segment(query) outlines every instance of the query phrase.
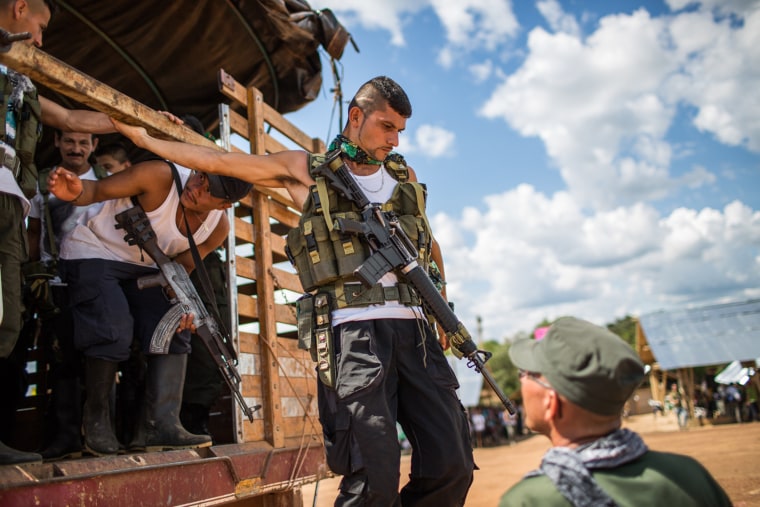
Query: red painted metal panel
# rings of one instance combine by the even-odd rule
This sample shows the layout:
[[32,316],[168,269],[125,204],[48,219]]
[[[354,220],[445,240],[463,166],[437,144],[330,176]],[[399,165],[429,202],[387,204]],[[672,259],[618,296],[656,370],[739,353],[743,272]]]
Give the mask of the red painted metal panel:
[[78,505],[118,507],[220,504],[269,492],[287,490],[315,479],[317,474],[324,475],[326,469],[321,445],[273,450],[260,444],[254,445],[243,444],[210,448],[203,457],[194,451],[178,451],[74,460],[53,464],[0,467],[0,506],[12,507]]

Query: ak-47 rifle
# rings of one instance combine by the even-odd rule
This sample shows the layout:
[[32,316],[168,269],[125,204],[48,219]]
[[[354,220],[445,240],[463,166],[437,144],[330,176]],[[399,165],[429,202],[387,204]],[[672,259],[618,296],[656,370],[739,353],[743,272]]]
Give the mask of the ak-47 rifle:
[[380,205],[371,203],[358,186],[341,156],[340,149],[327,154],[326,162],[315,169],[314,178],[323,177],[327,184],[355,204],[360,209],[361,221],[342,218],[335,219],[334,227],[343,233],[359,235],[366,240],[373,252],[354,273],[366,287],[372,287],[386,272],[395,271],[413,286],[424,305],[440,324],[452,344],[468,361],[467,366],[479,371],[511,415],[516,412],[514,405],[501,390],[490,373],[485,367],[485,362],[492,356],[490,352],[478,350],[470,334],[438,291],[427,273],[417,262],[418,253],[413,243],[400,226],[399,220],[395,213],[382,210]]
[[197,334],[209,352],[239,405],[249,420],[253,422],[253,412],[262,407],[258,404],[251,408],[246,403],[240,390],[241,378],[236,368],[237,358],[226,330],[222,329],[215,319],[207,310],[183,266],[171,260],[160,248],[149,220],[140,206],[135,206],[115,216],[117,229],[124,229],[127,233],[124,239],[131,245],[137,245],[153,259],[160,269],[159,273],[142,277],[137,280],[137,285],[140,289],[157,286],[163,287],[172,305],[157,326],[151,339],[150,352],[157,354],[166,354],[181,317],[185,314],[193,314]]

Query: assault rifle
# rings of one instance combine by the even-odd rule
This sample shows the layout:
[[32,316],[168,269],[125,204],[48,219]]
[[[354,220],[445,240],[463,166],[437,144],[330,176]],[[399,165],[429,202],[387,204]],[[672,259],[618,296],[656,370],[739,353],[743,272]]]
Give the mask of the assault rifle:
[[354,273],[366,287],[372,287],[385,274],[391,271],[397,271],[414,287],[424,305],[440,324],[452,344],[468,361],[467,366],[481,374],[511,415],[517,412],[513,404],[501,390],[490,373],[485,367],[485,362],[492,356],[490,352],[478,350],[470,334],[438,291],[426,272],[417,262],[418,253],[415,246],[400,226],[398,217],[392,212],[382,211],[380,205],[371,203],[360,189],[342,158],[339,149],[327,154],[325,163],[314,169],[316,178],[322,177],[331,187],[355,204],[360,209],[361,221],[342,218],[335,219],[334,228],[344,233],[358,235],[366,240],[373,252]]
[[157,326],[151,339],[150,352],[156,354],[166,354],[181,318],[185,314],[193,313],[196,332],[212,357],[234,397],[249,420],[253,422],[253,412],[262,407],[258,404],[251,408],[246,403],[240,390],[241,378],[236,368],[237,357],[226,331],[222,329],[215,319],[207,310],[205,305],[199,296],[184,267],[170,259],[158,246],[155,234],[148,218],[139,205],[115,215],[117,229],[124,229],[127,233],[124,238],[130,245],[137,245],[153,259],[161,270],[158,274],[141,277],[136,281],[139,289],[158,286],[164,287],[172,305]]

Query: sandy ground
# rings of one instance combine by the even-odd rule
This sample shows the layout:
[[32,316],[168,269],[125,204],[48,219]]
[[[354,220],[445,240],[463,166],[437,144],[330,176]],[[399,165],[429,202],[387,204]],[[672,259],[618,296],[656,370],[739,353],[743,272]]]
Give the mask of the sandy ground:
[[[656,418],[650,414],[630,417],[624,425],[640,433],[649,447],[655,450],[672,452],[689,455],[699,460],[711,473],[725,489],[736,507],[760,506],[760,423],[710,425],[679,431],[674,418],[660,416]],[[515,444],[474,449],[475,460],[480,469],[476,471],[473,484],[468,495],[466,506],[481,507],[495,506],[503,492],[520,479],[524,474],[538,465],[543,454],[549,447],[548,439],[535,434]],[[302,490],[304,507],[331,507],[337,492],[339,477],[321,480],[316,488],[314,484],[305,485]],[[410,456],[402,456],[401,470],[402,486],[409,474]]]

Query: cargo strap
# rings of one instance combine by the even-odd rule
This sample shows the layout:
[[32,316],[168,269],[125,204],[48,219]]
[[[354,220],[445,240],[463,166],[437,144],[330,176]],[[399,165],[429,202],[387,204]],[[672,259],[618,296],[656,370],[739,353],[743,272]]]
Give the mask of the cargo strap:
[[377,284],[370,288],[367,288],[359,282],[348,282],[346,283],[339,283],[326,287],[321,288],[322,291],[329,291],[334,293],[338,308],[352,307],[357,306],[365,306],[373,304],[382,304],[389,301],[395,301],[401,304],[409,306],[417,306],[422,303],[411,285],[404,283],[399,283],[393,286],[384,286]]

